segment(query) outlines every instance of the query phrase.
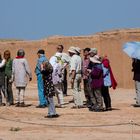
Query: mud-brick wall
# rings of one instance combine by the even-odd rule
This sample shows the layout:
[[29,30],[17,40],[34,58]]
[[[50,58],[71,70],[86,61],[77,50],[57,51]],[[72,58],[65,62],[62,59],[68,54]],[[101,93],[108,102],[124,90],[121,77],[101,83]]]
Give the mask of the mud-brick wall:
[[63,44],[65,48],[64,50],[66,53],[68,49],[71,45],[79,47],[82,49],[88,47],[92,48],[95,47],[97,48],[100,55],[107,55],[110,60],[110,61],[112,68],[114,74],[118,83],[118,86],[122,88],[132,88],[134,87],[134,83],[132,79],[133,75],[131,71],[132,67],[131,66],[131,58],[130,58],[122,51],[122,47],[125,42],[132,41],[140,41],[140,29],[128,29],[126,30],[116,30],[108,32],[104,32],[89,36],[70,37],[60,36],[52,37],[37,41],[0,41],[0,52],[3,53],[5,49],[6,50],[10,50],[13,58],[16,56],[16,53],[19,48],[23,48],[24,49],[26,53],[26,57],[30,65],[33,75],[33,79],[32,83],[36,83],[36,77],[34,73],[37,57],[37,53],[38,49],[45,49],[46,53],[46,55],[49,59],[56,51],[56,48],[58,44]]

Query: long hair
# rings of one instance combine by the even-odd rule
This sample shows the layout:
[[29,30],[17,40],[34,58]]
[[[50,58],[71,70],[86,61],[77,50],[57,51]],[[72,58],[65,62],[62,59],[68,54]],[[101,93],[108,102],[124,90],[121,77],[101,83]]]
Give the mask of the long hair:
[[9,50],[5,50],[7,51],[4,51],[4,57],[7,56],[9,57],[7,58],[11,58],[11,54]]

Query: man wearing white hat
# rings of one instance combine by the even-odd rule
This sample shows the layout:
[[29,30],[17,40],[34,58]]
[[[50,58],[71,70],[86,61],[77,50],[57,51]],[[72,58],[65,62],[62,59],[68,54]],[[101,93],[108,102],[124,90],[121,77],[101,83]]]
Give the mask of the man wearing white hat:
[[75,108],[82,108],[83,106],[83,101],[81,95],[81,91],[80,93],[81,89],[80,87],[81,79],[81,70],[82,60],[80,56],[80,48],[72,46],[71,46],[68,51],[71,57],[70,66],[70,74],[71,82],[71,86],[73,90],[74,104],[76,105],[72,107]]
[[55,106],[60,108],[63,107],[64,101],[62,86],[62,79],[63,75],[62,71],[63,67],[62,60],[61,61],[62,53],[60,52],[56,52],[55,55],[50,58],[50,62],[53,67],[53,71],[52,76],[53,84],[55,85],[54,87],[55,89],[55,93],[57,97],[58,101],[58,105]]

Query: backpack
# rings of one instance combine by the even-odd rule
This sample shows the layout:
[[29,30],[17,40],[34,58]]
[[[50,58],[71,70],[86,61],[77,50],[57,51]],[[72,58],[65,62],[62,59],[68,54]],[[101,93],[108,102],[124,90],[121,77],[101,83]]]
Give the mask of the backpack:
[[47,60],[42,63],[43,65],[43,73],[46,75],[52,74],[53,70],[53,68],[49,61]]

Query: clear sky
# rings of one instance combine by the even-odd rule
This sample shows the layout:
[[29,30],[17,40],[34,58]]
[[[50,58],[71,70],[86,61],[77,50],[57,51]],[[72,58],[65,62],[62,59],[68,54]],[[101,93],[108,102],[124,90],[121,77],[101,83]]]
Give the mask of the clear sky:
[[60,35],[71,36],[88,35],[93,34],[97,32],[105,31],[114,29],[127,28],[140,28],[140,0],[0,0],[0,38],[12,38],[23,39],[34,40],[49,37],[47,36]]

